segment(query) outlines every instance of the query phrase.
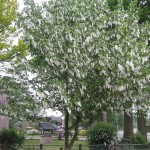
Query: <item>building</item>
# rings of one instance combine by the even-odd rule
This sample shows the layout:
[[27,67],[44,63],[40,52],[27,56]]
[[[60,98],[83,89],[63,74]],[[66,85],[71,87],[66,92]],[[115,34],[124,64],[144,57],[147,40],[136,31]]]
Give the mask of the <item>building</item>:
[[53,133],[51,132],[57,129],[50,123],[48,122],[42,122],[40,123],[39,124],[38,128],[41,132],[41,134],[44,134],[45,131],[49,132],[49,134]]

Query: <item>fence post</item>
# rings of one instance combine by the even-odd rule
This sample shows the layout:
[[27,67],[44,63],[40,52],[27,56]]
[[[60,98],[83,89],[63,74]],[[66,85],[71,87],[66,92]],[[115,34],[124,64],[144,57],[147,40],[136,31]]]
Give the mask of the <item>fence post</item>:
[[129,150],[130,150],[130,146],[131,146],[129,142]]
[[43,150],[43,144],[40,144],[40,150]]
[[63,150],[63,147],[60,147],[60,150]]
[[82,144],[79,144],[79,150],[82,150]]
[[115,142],[114,145],[114,150],[117,150],[117,147]]

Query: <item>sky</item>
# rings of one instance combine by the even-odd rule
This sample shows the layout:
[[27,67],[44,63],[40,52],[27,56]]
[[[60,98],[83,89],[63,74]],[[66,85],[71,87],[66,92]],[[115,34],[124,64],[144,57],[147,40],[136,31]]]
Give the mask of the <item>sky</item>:
[[[62,116],[62,113],[58,111],[54,111],[50,109],[47,109],[45,112],[47,117],[48,116]],[[18,0],[19,8],[19,10],[22,10],[24,6],[23,4],[23,0]],[[47,1],[49,0],[34,0],[35,3],[39,3],[40,4],[42,2]]]

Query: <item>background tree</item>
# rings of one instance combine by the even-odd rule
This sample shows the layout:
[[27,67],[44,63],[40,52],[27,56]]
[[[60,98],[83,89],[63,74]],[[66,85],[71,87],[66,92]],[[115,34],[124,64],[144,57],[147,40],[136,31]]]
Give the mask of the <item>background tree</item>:
[[[150,1],[148,0],[144,1],[140,0],[136,1],[134,1],[138,4],[134,7],[139,7],[139,12],[138,14],[139,18],[137,24],[140,24],[138,25],[145,23],[146,21],[150,21],[150,16],[149,18],[150,10]],[[132,115],[128,115],[125,111],[125,115],[124,113],[125,117],[126,115],[125,119],[128,118],[130,118],[131,121],[129,123],[129,120],[124,120],[124,124],[126,121],[126,124],[124,125],[125,131],[128,131],[128,135],[125,134],[124,136],[125,138],[129,138],[132,134],[133,132],[133,128],[132,131],[131,130],[132,126],[133,127],[132,123],[132,119],[131,117]],[[117,0],[113,0],[111,1],[109,0],[107,1],[109,6],[112,11],[113,11],[117,8],[118,4],[118,1]],[[141,118],[137,120],[139,125],[137,126],[142,126],[139,124],[143,124],[142,127],[144,128],[141,130],[140,128],[140,131],[146,131],[145,128],[146,130],[146,123],[144,127],[144,124],[145,121],[140,122],[140,120],[145,120],[144,116],[139,116],[139,115],[137,116]],[[124,0],[122,1],[123,7],[124,10],[128,10],[130,7],[130,3],[133,3],[129,0]],[[142,74],[140,78],[144,78],[142,76],[146,76],[144,74],[148,72],[146,71],[142,71],[142,68],[141,70]],[[149,36],[148,36],[146,41],[149,43]],[[141,134],[143,134],[147,139],[146,133],[147,132]],[[145,65],[144,70],[148,70],[148,69]],[[133,112],[131,111],[130,111],[130,114]],[[134,88],[137,89],[137,87]],[[148,43],[147,46],[149,45]],[[141,58],[141,53],[140,56]],[[139,87],[138,90],[140,89]],[[138,106],[138,101],[137,104]],[[131,107],[132,109],[132,104]],[[143,93],[142,91],[141,93]],[[148,97],[147,99],[149,99]],[[130,129],[128,128],[130,127]],[[131,132],[129,132],[130,130]],[[139,94],[139,91],[138,92]],[[130,126],[129,125],[130,123]]]
[[[2,106],[0,113],[4,113],[4,114],[9,116],[10,117],[14,113],[16,118],[19,114],[23,113],[22,109],[26,110],[26,108],[24,107],[22,108],[17,106],[17,99],[19,103],[23,103],[19,100],[21,100],[21,95],[24,95],[21,93],[24,93],[25,89],[20,90],[21,85],[18,83],[16,77],[15,78],[16,80],[12,80],[11,76],[14,76],[9,72],[8,74],[7,69],[10,69],[11,63],[12,62],[16,63],[20,62],[20,60],[26,56],[26,52],[27,46],[28,45],[24,44],[22,40],[18,40],[18,42],[15,46],[15,39],[17,42],[17,37],[19,32],[16,26],[17,18],[17,10],[18,6],[17,4],[17,0],[3,0],[1,1],[0,2],[0,90],[1,94],[7,94],[7,96],[15,97],[16,96],[17,97],[12,100],[8,102],[11,106],[9,110],[10,111],[5,111],[5,108]],[[20,99],[18,99],[18,94],[20,95]],[[16,110],[19,110],[17,113]],[[13,110],[13,113],[12,112],[11,110]],[[28,96],[30,95],[28,94],[27,94]],[[15,100],[15,105],[14,103]],[[21,109],[16,109],[19,108]]]
[[140,7],[139,18],[140,16],[139,22],[140,24],[146,22],[146,21],[150,21],[150,0],[145,0],[147,1],[142,0],[138,0],[138,6]]
[[123,129],[124,120],[123,119],[123,113],[116,113],[108,112],[108,116],[107,119],[108,123],[112,123],[116,128],[117,132],[119,129]]
[[[137,6],[135,6],[140,8],[139,14],[138,12],[139,18],[138,23],[141,23],[139,24],[146,22],[146,21],[150,21],[150,0],[135,0],[133,1],[137,2]],[[118,0],[107,0],[109,6],[112,11],[116,9],[118,5]],[[127,10],[129,6],[132,1],[130,0],[122,0],[123,9]]]
[[24,55],[25,57],[25,52],[26,46],[20,39],[15,47],[14,43],[16,39],[17,41],[16,37],[18,36],[18,31],[15,25],[17,20],[17,15],[16,17],[17,9],[17,0],[10,0],[12,1],[7,0],[4,0],[0,1],[0,37],[0,71],[2,72],[6,69],[3,69],[7,66],[8,68],[8,63],[5,62],[9,62],[17,56]]
[[0,10],[1,8],[0,15],[0,61],[7,60],[5,59],[10,59],[12,55],[11,49],[10,48],[12,47],[13,37],[15,37],[15,32],[16,28],[15,30],[13,23],[15,23],[16,19],[17,2],[16,0],[10,0],[12,1],[7,0],[4,0],[0,1]]
[[147,141],[147,129],[146,122],[147,114],[145,114],[145,112],[139,109],[137,111],[137,128],[138,130],[141,134],[142,135],[144,136]]

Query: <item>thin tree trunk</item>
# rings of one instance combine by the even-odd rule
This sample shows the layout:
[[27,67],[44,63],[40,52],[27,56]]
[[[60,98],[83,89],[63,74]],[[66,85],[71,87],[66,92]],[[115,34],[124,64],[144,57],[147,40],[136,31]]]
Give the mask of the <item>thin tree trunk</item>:
[[70,149],[68,150],[72,150],[71,149],[74,143],[77,138],[78,134],[79,125],[81,118],[82,117],[77,116],[76,119],[75,128],[75,132],[72,139],[71,140],[70,145],[69,143],[69,147]]
[[126,139],[130,139],[131,136],[133,136],[133,118],[132,113],[128,114],[124,111],[124,136],[123,137],[126,141]]
[[146,117],[145,116],[141,114],[140,110],[138,110],[137,113],[137,126],[138,130],[146,139],[147,141],[147,132],[146,121]]
[[[65,150],[69,150],[69,118],[70,116],[67,108],[65,108]],[[69,85],[68,74],[68,69],[65,73],[66,83],[67,87],[66,85],[66,91],[68,94],[69,89]],[[67,58],[67,63],[69,66],[68,60]]]
[[101,112],[100,115],[100,122],[102,122],[106,123],[107,121],[107,112]]
[[[78,134],[79,125],[81,118],[81,116],[76,116],[76,121],[74,125],[72,126],[75,128],[75,132],[70,142],[69,141],[69,137],[70,129],[68,124],[69,122],[69,114],[66,115],[65,124],[65,150],[71,150],[72,146],[73,146],[74,142],[77,138]],[[68,119],[68,123],[67,121]]]
[[65,150],[69,150],[69,114],[67,110],[66,109],[65,122]]

